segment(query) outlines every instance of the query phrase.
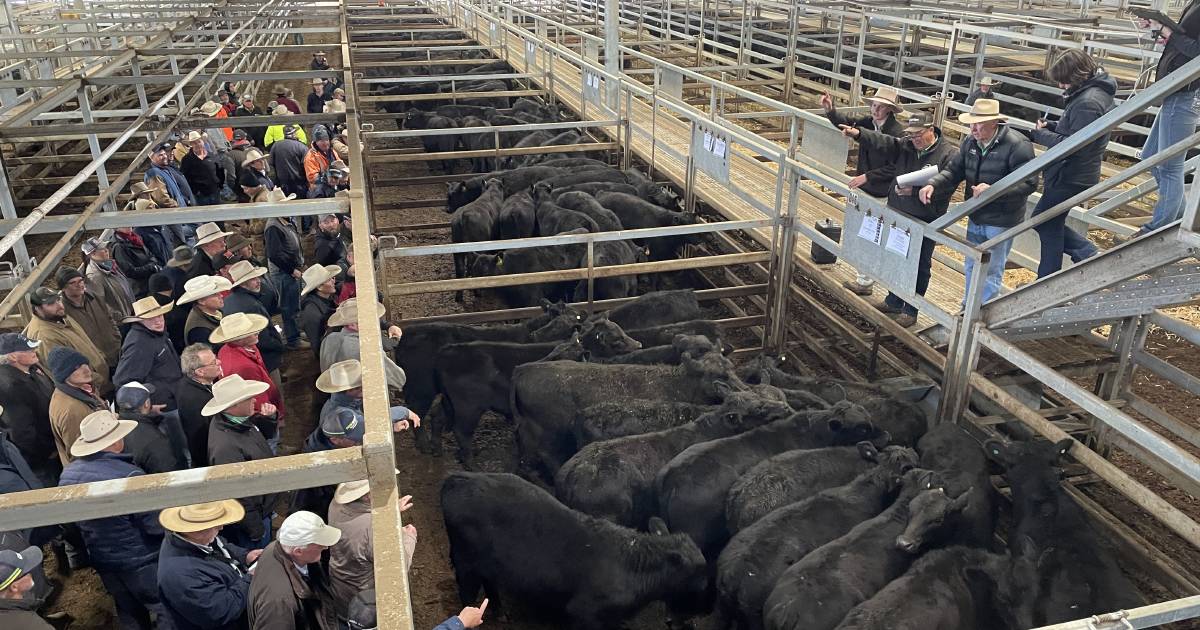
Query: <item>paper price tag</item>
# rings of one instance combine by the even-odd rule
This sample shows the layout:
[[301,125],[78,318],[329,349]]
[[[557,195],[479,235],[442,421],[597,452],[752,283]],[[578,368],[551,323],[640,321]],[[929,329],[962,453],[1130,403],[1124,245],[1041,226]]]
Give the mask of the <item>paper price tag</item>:
[[703,146],[706,151],[712,151],[714,142],[713,136],[711,132],[705,131],[703,138]]
[[909,250],[911,242],[911,238],[907,231],[892,226],[884,249],[899,255],[904,258],[908,257]]
[[882,222],[877,217],[871,216],[866,216],[863,220],[858,232],[858,236],[877,245],[881,243]]
[[713,144],[712,152],[719,158],[724,158],[726,154],[727,148],[727,144],[724,139],[716,138]]

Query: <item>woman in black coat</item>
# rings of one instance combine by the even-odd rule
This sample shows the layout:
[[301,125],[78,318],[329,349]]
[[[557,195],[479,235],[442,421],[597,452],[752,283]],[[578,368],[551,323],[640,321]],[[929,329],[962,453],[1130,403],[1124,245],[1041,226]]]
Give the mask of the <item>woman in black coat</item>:
[[[1032,141],[1051,148],[1095,121],[1113,108],[1116,83],[1085,51],[1073,49],[1063,52],[1054,62],[1046,74],[1063,88],[1066,102],[1062,116],[1056,123],[1039,120],[1031,135]],[[1109,134],[1105,134],[1087,146],[1049,166],[1044,173],[1045,184],[1042,196],[1033,213],[1037,215],[1067,200],[1098,182]],[[1039,279],[1061,270],[1064,249],[1077,262],[1096,253],[1097,248],[1083,236],[1066,227],[1067,211],[1035,228],[1041,239],[1041,258],[1038,270]]]
[[129,278],[134,294],[135,299],[140,299],[148,294],[149,277],[162,270],[145,245],[141,237],[136,234],[132,228],[119,228],[115,234],[115,240],[112,246],[112,253],[119,268]]

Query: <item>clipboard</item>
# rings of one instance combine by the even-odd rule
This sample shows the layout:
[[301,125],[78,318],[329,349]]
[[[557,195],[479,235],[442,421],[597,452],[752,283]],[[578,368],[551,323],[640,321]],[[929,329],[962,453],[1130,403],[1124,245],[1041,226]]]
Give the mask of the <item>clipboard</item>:
[[1139,7],[1130,7],[1127,12],[1142,19],[1155,21],[1164,26],[1170,28],[1172,32],[1187,33],[1178,23],[1162,12],[1154,9]]

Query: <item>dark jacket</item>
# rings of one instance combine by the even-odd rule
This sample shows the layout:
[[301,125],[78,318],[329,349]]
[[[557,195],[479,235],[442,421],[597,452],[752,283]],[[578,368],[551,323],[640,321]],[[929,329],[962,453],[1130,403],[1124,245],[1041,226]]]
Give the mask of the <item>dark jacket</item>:
[[151,165],[147,169],[143,181],[149,184],[153,178],[162,179],[166,185],[169,196],[181,207],[196,206],[195,196],[185,176],[174,164],[163,167]]
[[[1114,108],[1114,97],[1117,87],[1116,83],[1104,70],[1099,70],[1092,78],[1065,94],[1066,101],[1063,113],[1058,121],[1049,123],[1046,128],[1031,130],[1031,140],[1046,147],[1053,147],[1071,135],[1081,130]],[[1104,154],[1110,134],[1106,134],[1069,156],[1054,162],[1043,172],[1046,188],[1058,186],[1091,186],[1099,181]]]
[[[235,122],[230,124],[235,127],[244,129],[250,138],[254,140],[254,145],[260,148],[264,146],[264,139],[266,131],[266,124],[256,125],[248,121],[241,124]],[[254,116],[258,116],[263,115],[263,111],[259,107],[255,106],[249,110],[240,105],[234,110],[233,117]]]
[[[322,95],[318,96],[315,92],[310,92],[307,97],[306,108],[308,114],[316,114],[323,113],[325,103],[332,99],[332,93],[324,89]],[[327,82],[327,86],[330,84]]]
[[314,290],[302,298],[301,309],[298,318],[300,328],[307,336],[315,357],[319,362],[320,354],[320,344],[326,330],[328,320],[335,310],[336,306],[332,298],[323,298]]
[[49,415],[49,403],[54,391],[54,381],[37,365],[32,366],[27,374],[11,365],[0,365],[0,403],[5,408],[0,416],[0,427],[7,431],[10,438],[27,461],[43,462],[54,456],[56,451]]
[[[175,307],[165,315],[166,330],[177,353],[181,353],[185,346],[183,342],[185,338],[184,333],[184,326],[189,311],[185,304],[185,308]],[[174,300],[169,297],[159,294],[155,294],[154,296],[159,305],[163,305]]]
[[306,174],[304,168],[304,160],[309,148],[303,143],[295,139],[285,138],[271,144],[269,161],[275,174],[276,181],[282,188],[284,192],[289,194],[294,193],[300,194],[306,192],[308,186]]
[[[903,175],[933,165],[943,171],[955,157],[958,151],[956,147],[943,137],[940,130],[934,129],[939,139],[932,147],[924,152],[918,152],[909,140],[865,129],[860,129],[859,143],[869,145],[873,151],[886,152],[892,156],[895,176]],[[910,195],[901,195],[896,191],[895,178],[889,186],[888,205],[909,215],[927,222],[932,220],[945,213],[953,193],[952,189],[937,191],[928,205],[922,203],[917,194],[919,187],[914,187]]]
[[212,390],[210,385],[205,385],[185,376],[180,382],[176,393],[176,397],[181,423],[191,455],[193,467],[208,466],[208,452],[209,418],[201,413],[202,408],[212,399]]
[[[1035,157],[1031,142],[1023,135],[1005,125],[1001,125],[990,149],[985,155],[973,137],[968,136],[963,142],[955,159],[930,181],[937,193],[952,192],[960,182],[966,181],[965,199],[970,199],[973,195],[970,187],[980,183],[993,184]],[[1030,194],[1037,189],[1038,175],[1034,174],[1011,188],[1002,196],[970,213],[970,219],[977,224],[1001,227],[1013,227],[1023,219],[1026,202]]]
[[139,299],[147,294],[149,277],[161,269],[143,243],[135,242],[122,232],[117,232],[112,253],[119,267],[129,280],[135,297]]
[[203,160],[190,150],[181,161],[180,169],[186,178],[194,193],[198,198],[215,196],[219,194],[225,179],[224,167],[214,152],[207,152]]
[[169,532],[164,537],[160,551],[158,570],[158,583],[161,599],[177,630],[240,630],[247,628],[246,613],[251,579],[246,569],[247,551],[218,537],[206,550]]
[[[0,428],[0,494],[4,494],[44,488],[42,480],[38,478],[22,454],[10,439],[9,432]],[[62,533],[58,525],[52,525],[31,529],[16,530],[24,543],[41,546]],[[0,549],[6,548],[2,543]]]
[[[223,314],[227,315],[238,312],[257,314],[270,320],[271,314],[264,305],[259,293],[254,293],[239,285],[226,297],[223,309]],[[285,350],[285,344],[281,335],[274,325],[270,324],[259,333],[259,340],[257,345],[267,372],[280,368]]]
[[204,343],[212,345],[214,353],[219,351],[221,344],[211,344],[209,338],[211,334],[220,324],[220,319],[205,313],[193,303],[184,324],[185,346],[197,343]]
[[[219,268],[216,261],[212,258],[200,247],[196,247],[194,255],[185,273],[184,285],[189,280],[196,277],[216,275]],[[177,299],[184,291],[181,284],[175,299]],[[223,256],[218,255],[218,257],[223,258]]]
[[[82,531],[93,567],[103,571],[128,571],[144,567],[156,562],[163,532],[158,520],[158,512],[154,511],[82,521],[77,524]],[[76,459],[63,470],[59,485],[64,486],[125,478],[143,475],[144,471],[134,464],[130,455],[123,453],[101,452],[94,455]]]
[[[875,197],[886,197],[895,173],[888,155],[874,150],[870,147],[860,143],[858,152],[856,174],[866,174],[866,182],[859,188],[865,193]],[[870,115],[857,119],[852,119],[833,110],[825,113],[827,117],[834,126],[843,125],[854,126],[863,130],[875,130],[875,123]],[[889,116],[880,131],[892,136],[902,136],[904,127],[893,116]]]
[[155,390],[151,397],[153,404],[166,404],[165,411],[170,411],[176,409],[175,392],[182,377],[179,355],[165,332],[155,332],[139,324],[133,324],[126,335],[117,369],[114,375],[114,385],[118,388],[126,383],[134,380],[155,386]]
[[[1173,32],[1167,41],[1156,69],[1156,80],[1161,80],[1168,75],[1196,57],[1200,55],[1200,1],[1193,0],[1184,9],[1177,23],[1183,28],[1183,32]],[[1200,89],[1200,79],[1181,88],[1179,92],[1187,92]]]
[[329,587],[329,577],[320,562],[307,565],[308,577],[304,578],[277,542],[272,542],[260,557],[251,585],[248,615],[251,626],[257,630],[334,630],[339,628],[335,599]]
[[344,272],[348,267],[346,246],[340,232],[330,235],[319,228],[315,237],[314,250],[314,263],[324,265],[338,265]]
[[146,415],[133,411],[122,410],[119,414],[120,419],[136,421],[139,425],[125,439],[124,452],[133,458],[133,463],[148,474],[162,473],[185,469],[186,465],[178,460],[166,435],[161,428],[163,417],[159,414]]
[[[264,436],[256,425],[256,416],[244,424],[237,424],[230,421],[222,413],[209,419],[208,454],[208,465],[236,463],[268,459],[274,456]],[[264,535],[263,518],[270,515],[277,498],[275,494],[238,498],[245,510],[245,516],[241,522],[227,527],[244,532],[251,540],[260,540]]]
[[26,600],[0,600],[0,626],[8,630],[54,630],[54,627],[50,625],[37,614],[36,610],[41,602],[35,599]]
[[303,271],[305,262],[298,229],[294,222],[289,218],[273,217],[266,222],[263,235],[269,271],[273,273],[291,274],[296,270]]

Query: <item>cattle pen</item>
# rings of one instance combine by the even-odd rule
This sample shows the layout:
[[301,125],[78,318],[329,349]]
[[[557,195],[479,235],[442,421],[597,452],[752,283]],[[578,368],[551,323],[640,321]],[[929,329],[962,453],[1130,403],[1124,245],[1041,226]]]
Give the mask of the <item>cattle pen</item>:
[[[1116,244],[1148,220],[1156,183],[1138,152],[1162,97],[1200,77],[1200,60],[1151,82],[1158,54],[1131,23],[1130,0],[1006,0],[999,2],[779,2],[767,0],[652,0],[599,3],[582,0],[267,0],[256,3],[221,0],[4,2],[0,28],[0,276],[2,328],[18,331],[30,317],[28,298],[90,233],[121,227],[345,213],[351,217],[354,253],[359,293],[379,292],[399,326],[435,321],[477,324],[530,319],[542,310],[475,299],[457,306],[448,294],[552,282],[580,282],[577,307],[599,313],[632,300],[595,297],[597,280],[640,275],[691,288],[733,342],[733,357],[780,355],[798,371],[860,382],[899,381],[936,423],[960,423],[982,441],[1007,424],[1052,442],[1074,439],[1065,487],[1108,539],[1152,605],[1047,628],[1193,627],[1200,615],[1200,449],[1197,300],[1200,295],[1200,187],[1189,187],[1183,218],[1142,238]],[[420,477],[430,503],[449,464],[424,464],[390,429],[377,306],[369,299],[359,309],[367,430],[361,447],[0,496],[0,531],[369,479],[380,628],[409,630],[449,611],[444,557],[426,567],[419,598],[404,569],[399,502],[407,476]],[[830,90],[844,111],[864,112],[863,91],[896,85],[908,111],[927,111],[954,138],[966,131],[954,118],[974,83],[991,76],[1011,88],[997,96],[1020,129],[1062,111],[1057,88],[1040,78],[1053,54],[1072,47],[1097,55],[1118,83],[1117,108],[934,222],[924,225],[847,186],[850,145],[816,106],[820,91]],[[194,110],[227,80],[254,94],[272,83],[304,84],[327,77],[345,82],[346,112],[256,118],[258,124],[345,122],[352,186],[347,197],[120,212],[129,182],[139,180],[151,148],[177,129],[206,126]],[[474,179],[479,173],[434,172],[433,163],[562,153],[644,171],[679,194],[682,210],[700,219],[686,225],[450,243],[442,186]],[[1016,240],[1002,296],[982,301],[989,253],[965,240],[965,216],[1025,177],[1111,131],[1101,182],[1051,210],[1103,245],[1101,253],[1036,282],[1038,217],[1003,232]],[[470,131],[401,129],[387,103],[525,97],[558,107],[568,119]],[[527,273],[449,278],[450,255],[563,246],[584,246],[585,266]],[[871,221],[884,229],[937,243],[929,292],[918,297],[913,260],[863,249],[857,233]],[[597,245],[618,240],[700,236],[679,258],[604,265],[594,262]],[[860,271],[921,309],[917,325],[906,329],[842,286]],[[551,147],[505,147],[500,134],[577,131],[579,142]],[[491,135],[490,146],[430,153],[422,137]],[[434,81],[452,85],[447,94],[389,94],[385,88]],[[510,82],[511,89],[459,93],[453,83],[483,78]],[[330,50],[334,68],[314,71],[292,60]],[[1200,142],[1194,134],[1154,159],[1186,153]],[[506,71],[468,75],[470,67],[504,61]],[[817,226],[830,220],[844,227],[839,241]],[[835,263],[814,262],[813,247],[838,255]],[[966,285],[962,268],[969,259],[979,272]],[[1158,0],[1153,5],[1171,14],[1180,7]]]

